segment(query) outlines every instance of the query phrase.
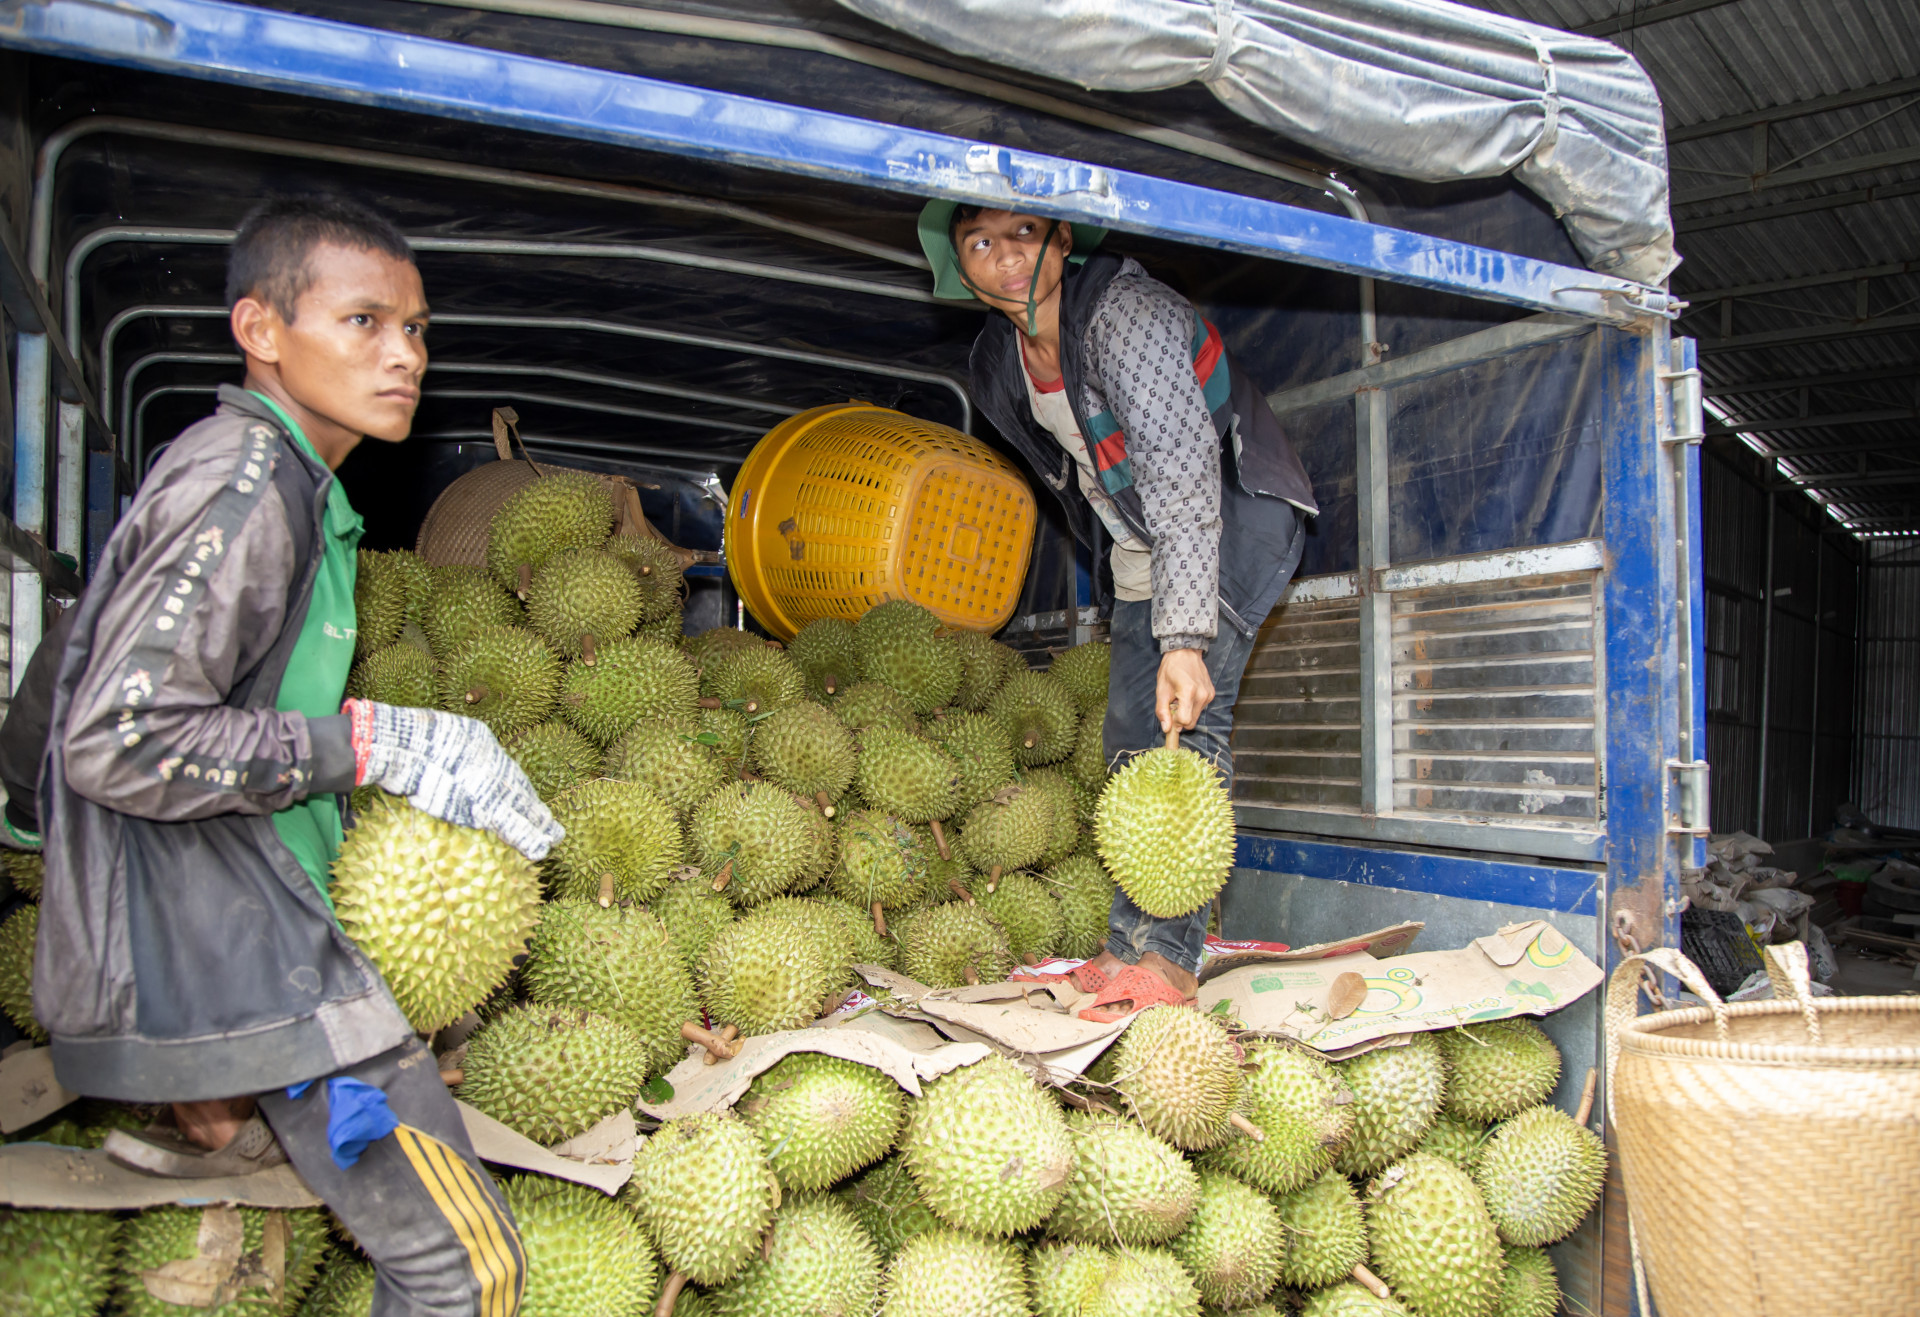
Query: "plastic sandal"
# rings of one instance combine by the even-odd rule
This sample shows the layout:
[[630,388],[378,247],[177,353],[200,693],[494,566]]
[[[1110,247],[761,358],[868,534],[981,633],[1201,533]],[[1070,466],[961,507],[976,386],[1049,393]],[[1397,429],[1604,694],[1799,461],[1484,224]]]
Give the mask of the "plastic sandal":
[[1009,982],[1028,982],[1046,984],[1071,983],[1079,992],[1098,994],[1109,984],[1110,978],[1090,961],[1065,974],[1024,972],[1009,975]]
[[1095,1004],[1079,1012],[1080,1018],[1097,1024],[1116,1023],[1141,1010],[1158,1005],[1195,1005],[1198,999],[1185,997],[1155,974],[1138,966],[1129,966],[1116,975],[1100,994]]

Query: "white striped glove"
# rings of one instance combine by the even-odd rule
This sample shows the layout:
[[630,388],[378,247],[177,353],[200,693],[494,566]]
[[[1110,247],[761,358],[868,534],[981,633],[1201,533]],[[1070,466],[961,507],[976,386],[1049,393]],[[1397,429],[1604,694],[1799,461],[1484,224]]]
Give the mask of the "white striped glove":
[[532,860],[541,860],[565,834],[522,771],[484,723],[467,716],[430,709],[393,706],[355,698],[344,703],[342,711],[352,717],[352,741],[356,762],[356,785],[370,784],[407,799],[417,808],[446,822],[488,830]]

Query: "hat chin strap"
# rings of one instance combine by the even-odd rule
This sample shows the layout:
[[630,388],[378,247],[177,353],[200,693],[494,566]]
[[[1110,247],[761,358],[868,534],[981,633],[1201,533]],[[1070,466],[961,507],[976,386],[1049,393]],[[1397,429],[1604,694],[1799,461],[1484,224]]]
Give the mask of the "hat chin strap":
[[[1043,270],[1053,234],[1058,229],[1050,229],[1044,238],[1035,269],[1035,276],[1029,282],[1029,288],[1025,303],[1026,311],[1026,326],[1024,331],[1029,338],[1036,338],[1038,333],[1036,295],[1038,273]],[[956,270],[962,284],[980,298],[995,302],[1012,302],[1017,299],[989,293],[972,282],[966,274],[963,263],[956,250]]]

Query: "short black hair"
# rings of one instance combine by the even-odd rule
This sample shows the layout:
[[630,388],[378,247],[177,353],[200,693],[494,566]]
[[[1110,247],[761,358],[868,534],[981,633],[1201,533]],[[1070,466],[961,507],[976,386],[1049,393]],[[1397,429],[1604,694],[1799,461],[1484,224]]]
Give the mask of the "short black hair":
[[[962,203],[955,206],[950,218],[948,232],[949,242],[958,250],[958,244],[954,237],[961,225],[976,218],[989,209],[1015,210],[1011,207],[991,207],[974,204]],[[1056,226],[1067,221],[1052,220]],[[1036,219],[1045,217],[1035,216]]]
[[313,283],[308,262],[314,247],[327,244],[379,253],[414,264],[414,255],[405,237],[392,222],[359,202],[336,195],[273,198],[254,207],[240,223],[228,257],[226,299],[230,309],[249,295],[267,303],[288,323],[294,320],[297,301]]

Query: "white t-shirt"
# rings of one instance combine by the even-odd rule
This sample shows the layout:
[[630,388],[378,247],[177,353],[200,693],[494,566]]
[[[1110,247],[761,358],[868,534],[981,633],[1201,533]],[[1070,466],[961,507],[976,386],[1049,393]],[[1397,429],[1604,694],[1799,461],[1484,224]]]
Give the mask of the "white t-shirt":
[[1023,359],[1023,376],[1035,421],[1052,434],[1076,464],[1079,487],[1101,519],[1113,541],[1110,558],[1116,597],[1125,602],[1147,601],[1153,598],[1149,546],[1134,535],[1100,484],[1086,444],[1079,430],[1062,381],[1059,387],[1044,391],[1037,387]]

